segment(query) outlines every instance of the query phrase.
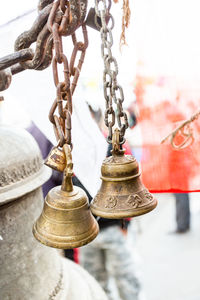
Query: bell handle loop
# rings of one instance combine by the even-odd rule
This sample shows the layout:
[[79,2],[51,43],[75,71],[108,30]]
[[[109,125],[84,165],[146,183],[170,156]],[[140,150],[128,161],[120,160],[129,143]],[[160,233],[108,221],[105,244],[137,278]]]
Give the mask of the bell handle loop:
[[73,177],[73,165],[71,151],[70,146],[68,144],[64,144],[63,146],[64,154],[65,152],[66,162],[66,166],[63,173],[63,178],[62,183],[61,190],[68,192],[72,192],[73,190],[72,175]]
[[112,139],[112,152],[111,150],[112,155],[122,155],[124,154],[124,150],[121,148],[120,137],[120,130],[117,128],[115,128]]

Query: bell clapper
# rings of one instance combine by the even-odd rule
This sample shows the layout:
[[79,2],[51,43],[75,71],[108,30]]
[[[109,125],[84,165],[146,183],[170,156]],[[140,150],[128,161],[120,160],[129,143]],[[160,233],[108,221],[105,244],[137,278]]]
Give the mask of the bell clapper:
[[71,151],[70,146],[68,144],[64,144],[63,147],[63,149],[65,154],[66,162],[66,166],[63,172],[63,179],[61,189],[62,191],[71,192],[73,191],[73,185],[72,181],[73,171],[73,165]]

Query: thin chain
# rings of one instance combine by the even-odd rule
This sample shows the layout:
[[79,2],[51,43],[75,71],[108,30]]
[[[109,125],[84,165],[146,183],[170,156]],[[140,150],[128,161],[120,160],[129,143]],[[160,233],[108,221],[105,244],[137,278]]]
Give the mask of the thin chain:
[[[54,81],[56,88],[56,98],[50,110],[49,119],[53,124],[56,137],[59,146],[63,147],[64,144],[68,144],[72,150],[71,129],[72,100],[72,96],[76,87],[77,83],[84,60],[86,49],[88,45],[88,38],[85,24],[82,24],[83,42],[77,40],[75,32],[76,28],[72,26],[73,15],[68,1],[59,0],[54,3],[48,19],[47,26],[53,37],[54,51],[54,55],[52,63]],[[62,36],[68,35],[68,29],[71,28],[71,36],[74,47],[72,53],[69,64],[67,57],[63,52]],[[58,70],[58,64],[62,64],[63,68],[64,78],[62,81],[59,77]],[[59,23],[56,20],[56,14],[58,10],[62,10],[63,14],[63,17]],[[78,60],[78,52],[80,52],[80,57]],[[76,5],[80,5],[80,1],[78,1]],[[77,66],[74,65],[77,60]],[[78,11],[81,11],[80,6]],[[71,84],[71,78],[73,79]],[[56,113],[57,109],[58,116]]]
[[[100,31],[101,35],[102,44],[101,45],[101,51],[104,64],[103,84],[104,88],[104,95],[106,102],[105,120],[105,124],[108,128],[108,135],[107,139],[108,143],[112,143],[113,129],[115,122],[116,117],[118,125],[120,132],[120,144],[123,144],[125,141],[125,137],[124,139],[125,132],[128,127],[128,121],[127,114],[124,112],[122,104],[124,100],[124,95],[122,87],[118,84],[117,80],[118,70],[118,65],[116,59],[113,57],[111,47],[112,49],[113,41],[112,30],[114,26],[114,20],[111,14],[110,15],[111,0],[108,0],[108,5],[106,0],[95,0],[95,7],[96,15],[101,18],[102,26]],[[114,103],[117,109],[112,108]]]

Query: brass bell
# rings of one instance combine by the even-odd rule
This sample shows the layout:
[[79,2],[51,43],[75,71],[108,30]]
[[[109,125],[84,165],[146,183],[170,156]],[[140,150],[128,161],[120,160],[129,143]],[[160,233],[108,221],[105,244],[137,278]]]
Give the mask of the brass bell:
[[48,156],[45,161],[45,165],[46,165],[51,168],[57,171],[63,172],[66,166],[66,162],[65,155],[63,151],[57,147],[53,147],[50,152]]
[[84,191],[80,188],[76,186],[73,186],[71,177],[73,173],[72,170],[72,165],[71,158],[67,157],[67,166],[65,170],[62,186],[55,187],[50,191],[45,199],[44,207],[42,213],[33,226],[33,233],[36,239],[47,246],[63,249],[68,249],[80,247],[92,241],[97,236],[99,229],[98,224],[90,212],[88,199]]
[[[102,182],[101,186],[97,194],[91,203],[91,210],[93,214],[104,218],[119,219],[138,216],[149,212],[155,208],[157,204],[157,201],[149,191],[145,188],[140,179],[139,167],[135,158],[131,155],[124,155],[124,151],[120,149],[119,144],[117,145],[113,142],[113,147],[112,156],[105,159],[103,162],[101,169],[102,177],[101,175]],[[115,138],[119,132],[115,129]]]

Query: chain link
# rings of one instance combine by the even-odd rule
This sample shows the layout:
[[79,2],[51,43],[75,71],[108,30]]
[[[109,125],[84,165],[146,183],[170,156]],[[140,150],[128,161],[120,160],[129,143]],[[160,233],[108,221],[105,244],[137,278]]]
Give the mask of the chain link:
[[[38,69],[43,63],[44,58],[45,60],[45,65],[48,66],[50,65],[52,56],[48,56],[48,64],[47,61],[47,57],[44,52],[48,49],[52,54],[52,49],[53,45],[51,41],[51,39],[49,39],[51,33],[50,33],[46,24],[49,14],[52,8],[52,3],[51,3],[46,6],[40,11],[38,16],[32,26],[30,30],[24,32],[16,39],[15,44],[15,51],[20,51],[20,50],[29,48],[35,41],[36,43],[36,47],[33,58],[30,60],[25,61],[21,61],[20,63],[24,70],[25,69]],[[61,14],[59,14],[58,19],[61,19]],[[48,3],[51,1],[47,2]],[[39,68],[42,69],[44,68]]]
[[[16,39],[15,46],[15,53],[4,57],[0,59],[0,91],[8,88],[12,79],[12,75],[27,69],[43,70],[49,66],[52,60],[53,77],[56,88],[56,98],[52,105],[49,114],[49,120],[53,125],[57,141],[58,141],[58,146],[62,147],[67,143],[72,149],[71,132],[72,96],[75,90],[84,60],[86,49],[88,46],[88,39],[86,27],[84,21],[87,8],[87,0],[40,0],[38,7],[39,14],[30,30],[24,32]],[[73,44],[73,49],[71,57],[69,61],[63,51],[62,36],[71,36]],[[75,30],[82,26],[83,41],[77,41]],[[58,64],[62,65],[64,77],[62,81],[59,77]],[[35,51],[32,51],[30,47],[36,41]],[[54,58],[53,55],[53,48],[54,50]]]
[[[79,18],[75,23],[73,20],[73,13],[74,13],[71,1],[57,0],[53,5],[47,23],[48,28],[52,35],[54,47],[54,55],[52,63],[54,81],[56,88],[56,98],[49,112],[49,121],[53,124],[56,137],[59,147],[63,147],[67,143],[71,148],[73,147],[71,137],[71,125],[72,103],[72,96],[76,87],[77,83],[84,60],[86,49],[88,45],[88,39],[86,27],[84,23],[82,23],[83,42],[77,40],[75,31],[81,22],[81,9],[79,6]],[[70,30],[72,30],[70,35],[74,46],[69,63],[66,56],[63,52],[62,36],[69,35]],[[59,77],[58,70],[58,64],[63,66],[64,79],[62,81]],[[58,22],[56,19],[56,15],[58,11],[62,11],[63,15],[62,19]],[[77,5],[81,5],[81,1],[79,0]],[[80,56],[78,60],[78,52],[80,52]],[[77,65],[74,64],[77,60]]]
[[[124,100],[124,95],[122,87],[118,84],[117,80],[118,70],[118,65],[115,57],[113,57],[111,49],[113,45],[113,41],[112,30],[114,26],[114,20],[110,12],[111,4],[111,0],[95,0],[95,11],[97,16],[101,18],[102,28],[101,26],[100,32],[102,44],[101,45],[101,53],[104,63],[103,83],[104,91],[104,95],[106,102],[105,120],[105,124],[108,128],[108,135],[107,139],[108,143],[112,143],[113,132],[113,128],[115,125],[115,119],[117,119],[118,126],[120,131],[120,144],[123,144],[125,141],[125,137],[124,139],[125,132],[128,127],[128,118],[126,113],[124,112],[122,104]],[[115,103],[116,109],[114,111],[113,105],[113,101]]]
[[[56,41],[56,37],[60,39],[60,35],[64,36],[68,36],[75,32],[76,29],[81,26],[85,18],[87,7],[87,0],[40,0],[38,6],[38,16],[30,29],[22,33],[15,41],[15,52],[0,59],[0,65],[1,71],[10,67],[11,75],[13,75],[28,69],[43,70],[51,64],[53,53],[53,47],[57,48],[56,53],[57,60],[61,63],[61,59],[57,55],[63,51],[58,50],[56,45],[61,45],[61,43]],[[36,42],[36,46],[34,51],[29,47]],[[56,27],[59,27],[57,33],[57,28],[52,27],[53,23],[57,23]],[[5,84],[5,89],[8,87]],[[75,78],[78,78],[77,74]]]

